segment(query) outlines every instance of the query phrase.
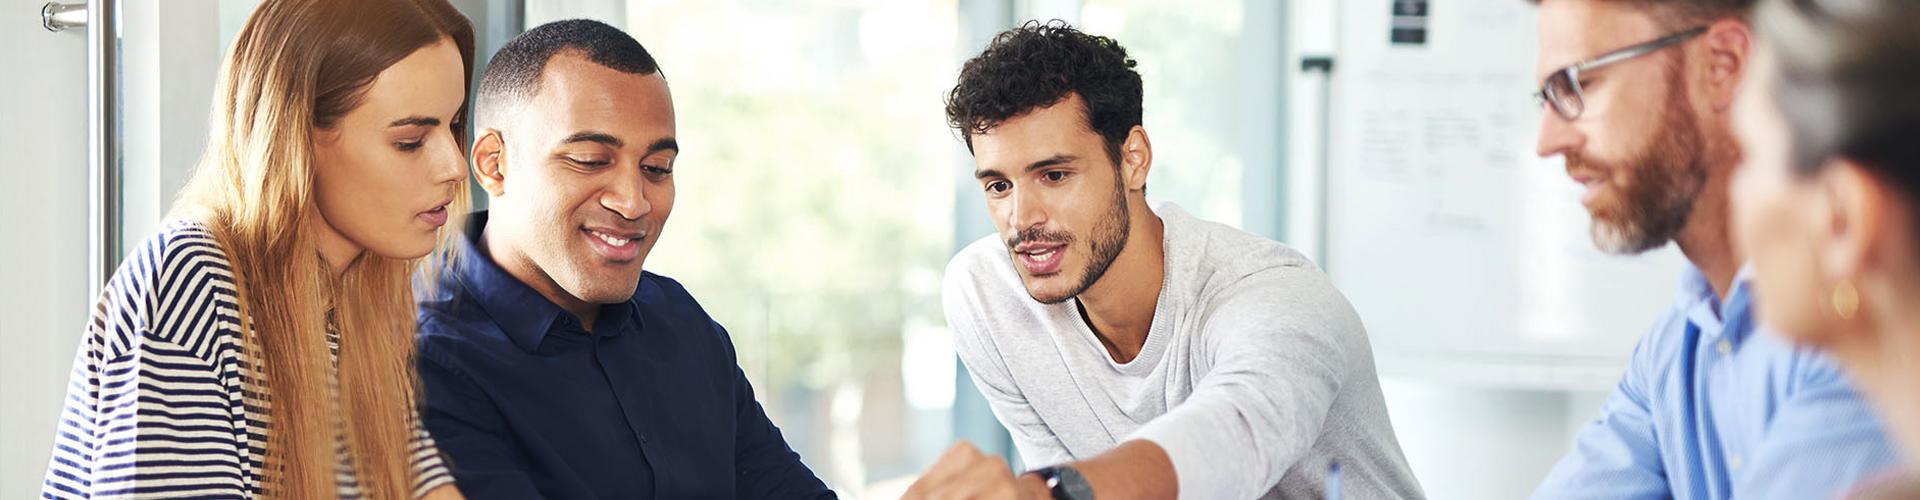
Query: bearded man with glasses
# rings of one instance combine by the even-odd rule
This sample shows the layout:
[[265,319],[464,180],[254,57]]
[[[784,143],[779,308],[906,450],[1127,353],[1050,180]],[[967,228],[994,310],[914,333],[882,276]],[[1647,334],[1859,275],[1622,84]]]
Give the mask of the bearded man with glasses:
[[1729,242],[1727,182],[1742,160],[1731,130],[1730,107],[1748,68],[1752,33],[1746,18],[1754,0],[1540,0],[1538,16],[1541,123],[1538,151],[1542,157],[1562,156],[1568,176],[1586,188],[1580,200],[1592,217],[1591,234],[1597,247],[1612,254],[1637,254],[1674,242],[1690,261],[1673,304],[1641,339],[1598,418],[1581,430],[1573,448],[1536,490],[1534,498],[1678,499],[1831,498],[1849,485],[1893,467],[1896,456],[1869,407],[1830,359],[1755,331],[1745,258]]

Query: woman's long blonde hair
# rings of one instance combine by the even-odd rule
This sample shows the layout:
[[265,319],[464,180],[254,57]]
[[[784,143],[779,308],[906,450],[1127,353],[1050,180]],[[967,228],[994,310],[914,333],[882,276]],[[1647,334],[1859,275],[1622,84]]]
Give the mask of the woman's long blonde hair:
[[[227,52],[216,91],[208,148],[174,208],[173,216],[205,222],[229,255],[239,296],[249,377],[246,391],[266,398],[269,427],[258,488],[268,497],[329,498],[336,496],[337,439],[345,439],[361,493],[370,498],[410,498],[414,483],[410,455],[416,417],[413,362],[415,310],[411,279],[422,260],[395,260],[365,252],[335,279],[320,259],[309,224],[316,224],[313,130],[331,128],[361,101],[376,75],[419,49],[450,39],[460,50],[470,88],[474,45],[471,25],[445,0],[265,0],[254,10]],[[337,380],[326,340],[330,312],[339,333]],[[465,213],[466,189],[459,189],[449,213]],[[456,222],[443,227],[442,242],[458,231]]]

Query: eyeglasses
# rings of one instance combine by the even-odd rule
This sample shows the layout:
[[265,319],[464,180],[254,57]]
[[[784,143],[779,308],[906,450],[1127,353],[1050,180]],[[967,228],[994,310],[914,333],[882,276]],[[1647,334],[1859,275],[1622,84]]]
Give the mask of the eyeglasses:
[[1569,121],[1577,119],[1584,111],[1583,95],[1580,83],[1580,73],[1649,54],[1664,48],[1679,44],[1706,32],[1708,27],[1702,26],[1668,35],[1654,40],[1619,49],[1555,71],[1546,78],[1541,87],[1533,96],[1537,104],[1544,106],[1550,105],[1557,114]]

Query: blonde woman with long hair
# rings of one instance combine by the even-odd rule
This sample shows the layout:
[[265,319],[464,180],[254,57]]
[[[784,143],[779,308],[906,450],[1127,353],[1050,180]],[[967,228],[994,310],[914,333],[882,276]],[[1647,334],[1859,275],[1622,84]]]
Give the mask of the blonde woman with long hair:
[[444,0],[264,0],[253,12],[227,53],[215,99],[210,140],[201,163],[160,233],[134,248],[99,297],[77,358],[42,495],[54,498],[145,497],[389,498],[458,496],[431,440],[418,424],[412,369],[414,314],[410,276],[448,234],[449,215],[465,212],[462,118],[473,49],[472,27]]

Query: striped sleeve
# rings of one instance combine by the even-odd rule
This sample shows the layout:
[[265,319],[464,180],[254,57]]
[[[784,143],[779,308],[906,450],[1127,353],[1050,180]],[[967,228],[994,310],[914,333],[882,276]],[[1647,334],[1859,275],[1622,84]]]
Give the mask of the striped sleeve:
[[234,343],[220,333],[232,325],[231,281],[224,257],[209,236],[175,228],[149,239],[126,260],[99,297],[74,362],[67,397],[42,489],[42,498],[192,497],[197,498],[238,498],[248,494],[245,418],[239,411],[237,363],[232,363]]
[[414,434],[410,455],[414,477],[414,496],[419,499],[436,488],[453,485],[454,480],[430,434],[422,427],[418,418],[413,418]]

